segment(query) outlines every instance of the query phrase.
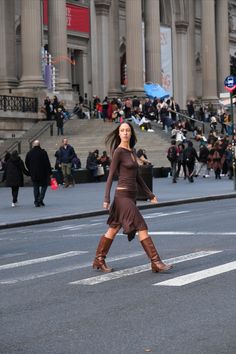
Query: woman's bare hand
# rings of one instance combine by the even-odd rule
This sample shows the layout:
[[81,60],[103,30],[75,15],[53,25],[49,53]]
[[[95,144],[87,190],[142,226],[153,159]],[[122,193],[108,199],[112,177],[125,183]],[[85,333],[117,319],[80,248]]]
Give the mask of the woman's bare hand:
[[105,209],[109,209],[109,203],[105,202],[104,201],[103,206]]
[[159,203],[158,202],[156,195],[154,198],[150,200],[151,202],[151,203],[155,204]]

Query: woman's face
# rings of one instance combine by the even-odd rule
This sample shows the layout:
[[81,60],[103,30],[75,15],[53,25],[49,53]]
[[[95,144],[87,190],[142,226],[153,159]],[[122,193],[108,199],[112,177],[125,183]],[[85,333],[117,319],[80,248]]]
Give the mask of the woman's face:
[[126,123],[124,123],[120,125],[119,130],[119,135],[122,143],[123,142],[129,142],[131,137],[131,130],[130,126]]

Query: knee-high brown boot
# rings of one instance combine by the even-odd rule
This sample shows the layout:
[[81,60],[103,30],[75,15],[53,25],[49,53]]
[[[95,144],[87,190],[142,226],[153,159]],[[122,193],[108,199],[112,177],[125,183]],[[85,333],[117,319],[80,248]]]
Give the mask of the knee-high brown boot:
[[110,248],[113,241],[112,239],[107,238],[103,235],[101,238],[97,248],[96,255],[93,264],[93,268],[95,269],[99,269],[103,272],[112,272],[113,270],[113,269],[107,266],[105,260],[107,254]]
[[160,257],[150,236],[149,238],[144,239],[141,243],[148,257],[150,258],[151,262],[151,267],[153,272],[159,272],[171,270],[170,269],[174,267],[171,265],[167,265],[162,262]]

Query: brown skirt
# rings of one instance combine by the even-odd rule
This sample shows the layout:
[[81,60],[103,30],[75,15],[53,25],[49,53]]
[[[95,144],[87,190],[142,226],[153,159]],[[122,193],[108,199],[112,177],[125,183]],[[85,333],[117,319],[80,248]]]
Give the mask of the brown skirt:
[[136,205],[136,191],[130,191],[122,189],[123,190],[116,189],[113,203],[111,205],[109,213],[110,214],[107,223],[110,227],[115,228],[119,226],[123,228],[123,233],[128,235],[128,240],[130,241],[134,238],[137,231],[146,230],[148,229],[147,225],[144,219]]

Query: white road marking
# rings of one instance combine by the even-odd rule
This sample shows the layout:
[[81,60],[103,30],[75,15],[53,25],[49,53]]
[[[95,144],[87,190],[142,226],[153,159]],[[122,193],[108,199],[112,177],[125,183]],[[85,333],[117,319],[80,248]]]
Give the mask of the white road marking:
[[156,218],[166,216],[179,215],[177,214],[189,213],[189,211],[178,211],[176,212],[164,213],[160,212],[162,213],[156,213],[148,214],[144,215],[144,218],[147,219]]
[[[143,272],[150,270],[150,264],[146,264],[140,266],[129,268],[122,270],[98,276],[88,278],[70,282],[70,284],[75,285],[93,285],[101,283],[108,281],[125,277]],[[223,251],[202,251],[198,252],[192,253],[177,257],[171,258],[163,261],[167,264],[176,264],[180,262],[183,262],[203,257],[222,252]]]
[[59,254],[51,256],[43,257],[41,258],[31,259],[24,261],[6,264],[0,266],[0,271],[3,270],[17,268],[29,265],[40,263],[44,263],[44,262],[56,260],[65,258],[70,257],[76,256],[81,254],[88,253],[88,251],[70,251],[70,252]]
[[236,261],[234,261],[228,263],[210,268],[200,271],[181,276],[174,278],[158,283],[152,284],[155,286],[181,286],[185,285],[204,279],[228,272],[236,269]]
[[84,228],[85,227],[90,227],[97,226],[102,224],[104,223],[101,222],[97,223],[91,223],[76,225],[66,225],[59,227],[50,228],[41,230],[37,230],[37,232],[49,232],[66,231],[71,231]]
[[27,253],[10,253],[8,254],[2,255],[1,254],[0,259],[7,258],[11,258],[12,257],[25,255]]
[[197,234],[195,232],[181,231],[153,231],[155,232],[149,231],[148,234],[151,235],[193,235]]
[[[20,276],[16,278],[10,278],[3,280],[0,281],[0,284],[3,285],[15,284],[16,283],[26,281],[42,278],[55,275],[62,273],[81,269],[90,267],[92,266],[92,262],[87,262],[79,265],[71,266],[57,268],[51,271],[44,272],[33,274],[29,274],[24,276]],[[144,254],[144,252],[143,251],[139,251],[139,252],[112,257],[107,258],[108,263],[121,260],[140,256]]]
[[236,232],[208,232],[200,231],[196,232],[188,231],[155,231],[153,232],[151,231],[147,232],[151,235],[191,235],[197,235],[195,236],[201,235],[208,236],[206,235],[213,236],[235,236],[236,234]]

